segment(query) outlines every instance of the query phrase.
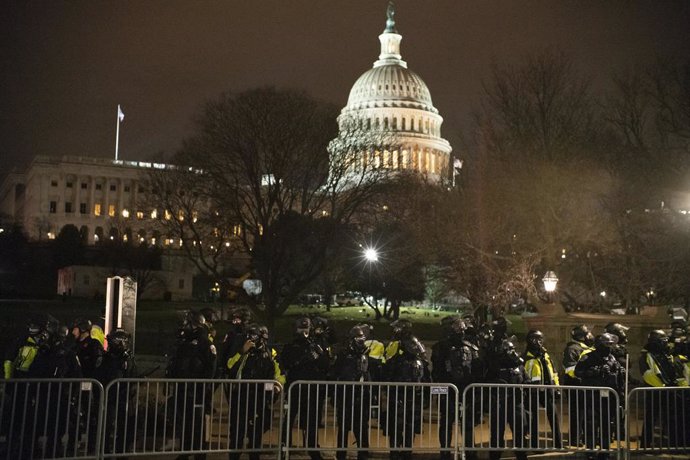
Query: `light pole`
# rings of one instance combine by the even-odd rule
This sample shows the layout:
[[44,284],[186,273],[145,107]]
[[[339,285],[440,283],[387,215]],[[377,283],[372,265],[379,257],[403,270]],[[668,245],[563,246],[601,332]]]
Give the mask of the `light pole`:
[[369,263],[373,263],[378,261],[379,259],[378,253],[376,249],[374,248],[365,248],[364,252],[364,256],[365,260]]
[[542,279],[544,285],[544,289],[547,294],[547,299],[548,303],[553,303],[553,292],[556,290],[557,284],[559,280],[554,271],[547,271]]

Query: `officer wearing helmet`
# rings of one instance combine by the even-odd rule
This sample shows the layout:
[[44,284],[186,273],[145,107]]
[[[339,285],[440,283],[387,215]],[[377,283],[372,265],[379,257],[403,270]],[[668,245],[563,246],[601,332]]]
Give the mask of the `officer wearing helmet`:
[[136,385],[124,382],[119,382],[109,387],[107,385],[117,379],[134,377],[134,362],[130,347],[130,335],[122,329],[114,329],[107,336],[108,350],[104,353],[103,362],[100,368],[101,375],[100,380],[104,388],[108,389],[107,401],[108,405],[107,411],[108,416],[105,420],[106,426],[105,453],[126,452],[134,439],[134,414],[127,411],[127,407],[136,400]]
[[[504,436],[506,424],[510,426],[513,436],[513,449],[524,449],[529,446],[525,436],[525,430],[527,419],[523,402],[523,392],[519,389],[505,387],[492,390],[492,401],[490,413],[491,427],[490,446],[504,448],[505,444]],[[524,361],[517,352],[513,342],[504,338],[495,356],[495,377],[493,381],[500,384],[512,384],[516,385],[528,383],[528,378],[524,365]],[[515,457],[519,460],[527,460],[527,453],[523,450],[515,450]],[[490,452],[490,460],[500,459],[502,451],[494,450]]]
[[394,357],[396,354],[401,353],[400,348],[400,341],[405,338],[412,336],[412,322],[406,319],[398,319],[390,323],[392,335],[391,341],[388,344],[385,349],[384,356],[386,361]]
[[690,354],[690,348],[687,333],[687,326],[685,320],[674,320],[671,324],[669,343],[672,355],[678,358],[678,359],[687,361]]
[[[524,356],[525,368],[529,384],[558,386],[560,382],[552,360],[547,350],[544,346],[544,334],[538,330],[530,330],[526,338],[527,344]],[[555,401],[557,394],[557,389],[538,390],[530,389],[527,395],[527,407],[531,414],[538,414],[539,407],[545,407],[547,418],[551,426],[553,437],[553,446],[561,449],[562,445],[559,417]],[[530,439],[532,447],[539,447],[539,422],[538,417],[531,417],[530,422]]]
[[82,371],[84,378],[98,379],[100,376],[100,367],[102,363],[104,351],[101,343],[97,340],[91,337],[92,322],[84,318],[79,318],[74,321],[72,325],[72,334],[76,342],[76,350],[77,356],[82,367]]
[[[613,351],[617,344],[618,340],[617,336],[607,332],[596,337],[594,343],[594,350],[584,354],[576,365],[575,374],[584,386],[606,387],[616,392],[619,398],[624,398],[625,369],[613,355]],[[598,391],[585,391],[585,405],[590,411],[585,420],[586,430],[586,445],[589,450],[596,450],[597,440],[601,450],[608,450],[612,436],[611,429],[612,421],[616,420],[618,408],[616,404],[616,399],[606,392]],[[587,458],[600,460],[609,458],[609,453],[589,453]]]
[[[371,402],[370,386],[361,386],[347,387],[343,385],[336,385],[334,402],[336,418],[338,422],[336,460],[343,460],[347,459],[347,449],[349,432],[353,432],[357,445],[360,449],[357,454],[358,460],[366,460],[369,454],[366,450],[369,446],[369,418]],[[337,382],[366,382],[370,380],[367,338],[365,327],[358,325],[351,328],[348,334],[348,339],[343,348],[336,356],[330,375],[331,379]]]
[[[484,372],[483,365],[480,358],[478,346],[467,338],[467,323],[459,315],[447,316],[440,321],[443,332],[443,338],[433,345],[431,358],[432,366],[432,378],[434,382],[454,384],[458,388],[459,396],[470,383],[482,381]],[[452,442],[453,426],[455,422],[455,407],[462,401],[457,401],[455,392],[449,392],[448,395],[440,395],[441,401],[441,414],[439,426],[439,442],[442,449],[440,458],[447,459],[453,455],[449,449]],[[473,425],[470,414],[464,417],[466,424],[467,445],[471,445]],[[467,452],[468,458],[476,458],[476,452]],[[470,408],[473,404],[468,404]]]
[[618,323],[610,322],[605,327],[605,332],[614,335],[617,339],[617,344],[612,348],[612,353],[623,367],[625,369],[627,365],[628,351],[626,346],[628,342],[627,332],[630,328]]
[[[645,416],[640,445],[649,448],[668,443],[673,446],[677,444],[677,425],[683,423],[683,402],[680,392],[670,392],[662,394],[655,392],[644,392]],[[640,368],[645,384],[649,387],[687,387],[687,382],[684,377],[682,365],[674,359],[669,346],[669,338],[664,330],[654,330],[649,333],[645,347],[641,352],[640,361]],[[657,424],[661,427],[662,439],[654,444],[654,428]],[[663,440],[663,434],[668,434],[669,439]]]
[[218,368],[218,376],[222,378],[227,374],[227,363],[230,358],[240,352],[244,344],[246,332],[246,326],[251,323],[252,319],[251,311],[244,307],[237,307],[231,311],[230,318],[230,327],[223,340],[220,346]]
[[[287,387],[297,380],[315,381],[322,380],[328,373],[330,365],[330,360],[326,350],[318,343],[314,339],[312,335],[312,322],[309,317],[305,316],[295,320],[293,340],[284,347],[278,358],[281,367],[286,374]],[[298,402],[291,406],[285,427],[287,439],[289,445],[293,425],[296,419],[302,432],[305,446],[309,449],[308,453],[312,460],[321,460],[321,455],[318,450],[318,430],[320,409],[325,398],[325,389],[317,385],[305,383],[291,386],[291,400]]]
[[[280,387],[275,386],[273,392],[265,390],[265,383],[251,382],[243,382],[231,384],[229,388],[229,445],[230,449],[229,460],[239,459],[241,449],[245,448],[245,438],[248,440],[246,448],[256,450],[248,455],[251,460],[259,460],[260,454],[255,451],[262,447],[263,441],[263,433],[271,428],[273,397]],[[275,380],[282,384],[285,382],[281,369],[275,359],[275,351],[268,345],[269,338],[268,329],[262,325],[250,323],[245,325],[244,341],[240,351],[231,357],[226,364],[229,377],[234,380]]]
[[[186,313],[181,326],[178,330],[177,338],[174,350],[165,373],[168,378],[181,379],[212,379],[215,373],[217,356],[216,348],[210,340],[205,317],[201,312],[192,310]],[[205,425],[204,421],[210,405],[210,392],[207,383],[199,382],[180,382],[174,384],[174,398],[179,414],[175,421],[176,425],[175,430],[181,438],[181,450],[203,450],[206,445]],[[195,454],[196,459],[205,459],[205,454]]]
[[[594,336],[586,325],[577,325],[571,331],[571,336],[572,340],[568,342],[564,350],[562,363],[564,368],[563,384],[569,386],[575,386],[580,384],[580,380],[575,375],[575,367],[582,354],[593,350]],[[574,398],[568,398],[569,416],[569,441],[570,445],[575,446],[580,445],[580,439],[584,425],[584,421],[581,415],[584,410],[583,402],[582,398]]]
[[13,346],[9,347],[4,360],[4,379],[17,378],[24,378],[28,377],[28,373],[38,353],[41,336],[43,329],[37,320],[31,319],[27,324],[25,334]]
[[[391,449],[390,459],[411,459],[414,435],[420,430],[421,422],[421,414],[422,388],[417,386],[403,386],[389,385],[388,390],[387,420],[383,427],[388,436]],[[385,381],[392,382],[398,382],[417,383],[430,381],[425,348],[421,343],[412,333],[412,324],[407,320],[398,320],[391,323],[393,330],[393,342],[397,342],[395,350],[385,362],[383,372]]]

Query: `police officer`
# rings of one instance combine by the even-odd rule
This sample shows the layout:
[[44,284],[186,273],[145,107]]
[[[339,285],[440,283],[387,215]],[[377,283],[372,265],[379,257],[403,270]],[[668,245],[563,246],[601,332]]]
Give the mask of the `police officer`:
[[[551,358],[544,346],[544,334],[538,330],[530,330],[527,335],[527,347],[524,355],[526,372],[530,384],[559,386],[559,379]],[[557,390],[547,389],[536,390],[530,389],[527,394],[527,406],[531,414],[538,414],[539,406],[544,407],[553,433],[553,447],[560,449],[562,445],[558,411],[556,409],[555,399],[558,395]],[[539,447],[539,418],[535,416],[530,419],[530,441],[532,447]]]
[[91,337],[92,322],[88,319],[80,318],[73,322],[72,329],[72,334],[76,341],[76,352],[82,367],[82,371],[84,378],[95,379],[99,379],[99,369],[102,363],[104,350],[102,344],[97,340]]
[[[250,460],[259,460],[260,456],[258,451],[262,446],[263,433],[270,428],[272,420],[272,406],[274,393],[278,391],[279,387],[274,387],[274,392],[265,391],[264,383],[246,382],[248,383],[232,384],[229,390],[230,399],[229,438],[230,446],[229,460],[237,460],[240,456],[240,452],[244,447],[244,439],[248,440],[247,448],[252,450],[249,454]],[[276,352],[271,349],[268,343],[268,329],[264,326],[253,324],[247,324],[245,330],[244,342],[238,353],[232,356],[226,364],[228,371],[229,378],[236,380],[275,380],[282,384],[285,382],[281,369],[274,358]]]
[[38,353],[39,345],[38,346],[39,336],[42,332],[42,327],[36,320],[30,320],[27,325],[26,332],[13,346],[9,347],[4,360],[4,379],[17,378],[26,378],[30,368]]
[[[367,350],[368,364],[368,372],[372,381],[382,381],[382,372],[385,355],[385,345],[380,341],[375,339],[373,335],[374,326],[368,323],[361,323],[358,324],[365,336],[365,345]],[[378,396],[378,392],[373,389],[374,393],[373,397],[376,400]]]
[[[334,404],[338,423],[337,440],[338,450],[336,454],[337,460],[345,460],[347,456],[348,435],[350,431],[354,434],[357,444],[360,449],[357,454],[358,460],[366,460],[369,456],[366,450],[369,446],[369,419],[371,400],[369,386],[355,386],[351,388],[341,385],[336,385]],[[337,354],[334,364],[331,370],[331,378],[338,382],[366,382],[371,379],[368,370],[369,360],[367,355],[366,336],[363,326],[355,326],[348,332],[348,340],[343,350]]]
[[[525,429],[526,424],[525,409],[523,405],[523,391],[520,387],[514,388],[504,387],[495,389],[493,396],[493,403],[491,409],[491,435],[490,446],[504,448],[505,444],[504,436],[506,423],[510,426],[513,436],[513,448],[518,449],[529,447],[525,437]],[[528,378],[524,365],[524,361],[517,352],[514,345],[510,340],[504,339],[496,356],[496,366],[495,383],[516,385],[528,383]],[[518,450],[514,453],[518,460],[527,460],[527,452]],[[495,450],[490,453],[490,460],[498,460],[501,456],[501,451]]]
[[134,376],[134,360],[130,348],[130,335],[122,329],[116,329],[107,335],[108,349],[104,355],[102,364],[100,368],[101,374],[100,380],[107,393],[107,415],[105,419],[106,427],[106,453],[119,453],[127,451],[134,441],[134,415],[133,408],[129,409],[130,402],[136,397],[136,385],[129,382],[119,382],[109,387],[110,383],[117,379],[129,378]]
[[628,342],[627,332],[630,328],[618,323],[610,322],[605,327],[605,332],[611,334],[617,338],[617,342],[612,348],[612,354],[626,370],[628,366],[628,351],[626,346]]
[[412,322],[406,319],[399,319],[390,323],[392,333],[392,337],[385,349],[384,357],[384,361],[387,361],[395,356],[396,354],[401,353],[400,348],[400,342],[405,338],[413,337],[412,330]]
[[[288,387],[294,382],[299,380],[314,381],[323,380],[328,373],[330,365],[330,361],[327,352],[311,337],[312,321],[306,316],[296,320],[293,339],[290,343],[286,344],[279,356],[279,363],[285,373]],[[321,460],[321,455],[318,449],[318,432],[320,408],[325,400],[325,389],[319,385],[305,383],[291,386],[291,401],[297,401],[291,405],[286,426],[286,439],[289,446],[291,437],[292,427],[297,418],[299,428],[302,432],[305,445],[312,460]]]
[[[654,330],[649,333],[647,342],[640,355],[640,368],[645,384],[649,387],[686,387],[687,383],[683,375],[682,366],[673,357],[670,351],[668,335],[662,330]],[[662,444],[653,445],[654,427],[660,424],[662,433],[669,437],[668,442],[671,446],[675,446],[681,435],[677,432],[682,419],[683,404],[680,392],[644,392],[645,415],[640,444],[647,448],[657,447]]]
[[230,328],[224,337],[220,347],[218,369],[218,376],[222,378],[226,375],[227,371],[226,364],[230,358],[240,352],[245,342],[246,334],[245,328],[251,321],[252,316],[249,310],[244,307],[239,307],[232,310],[230,317]]
[[[610,333],[605,333],[595,337],[594,350],[584,354],[576,365],[575,374],[581,381],[583,386],[609,387],[618,394],[619,398],[624,397],[625,370],[613,354],[613,350],[617,342],[617,337]],[[618,409],[615,398],[607,392],[595,391],[586,391],[585,403],[589,411],[585,424],[585,439],[587,448],[592,451],[596,449],[596,441],[599,440],[599,450],[608,450],[610,446],[611,434],[611,424],[616,418]],[[609,454],[604,451],[598,454],[588,453],[588,459],[604,460],[609,458]]]
[[[465,322],[459,315],[443,318],[441,325],[445,337],[432,346],[432,378],[434,382],[454,384],[458,389],[457,397],[461,399],[464,389],[471,383],[481,381],[484,373],[483,366],[480,359],[478,346],[466,338],[467,327]],[[460,401],[456,401],[455,393],[449,391],[449,395],[440,395],[439,443],[442,449],[447,449],[451,447],[456,408]],[[468,405],[470,409],[465,411],[463,417],[466,435],[465,446],[472,446],[474,409],[472,395],[470,394]],[[441,450],[441,458],[448,459],[452,456],[450,450]],[[468,458],[476,458],[476,452],[467,451]]]
[[[205,325],[205,317],[200,312],[190,311],[185,316],[182,326],[179,330],[175,349],[167,368],[166,373],[167,378],[184,379],[208,379],[213,378],[216,367],[217,352],[214,345],[210,342],[208,331]],[[206,383],[189,382],[173,383],[175,389],[174,393],[177,415],[175,420],[177,424],[176,431],[182,436],[181,450],[203,450],[206,444],[205,417],[209,404],[210,391],[206,391]],[[195,459],[205,459],[205,454],[195,454]],[[177,458],[183,459],[188,457],[184,455]]]
[[[580,380],[575,375],[574,371],[577,363],[584,352],[593,351],[594,336],[586,325],[577,325],[571,331],[571,341],[567,343],[566,347],[563,354],[563,364],[564,370],[563,385],[576,386],[580,384]],[[569,442],[571,446],[576,446],[580,444],[580,437],[584,424],[584,419],[582,415],[584,408],[584,399],[576,397],[576,393],[573,392],[568,395],[569,421]]]
[[[414,434],[421,432],[422,392],[420,387],[388,385],[388,395],[387,418],[384,428],[389,439],[390,453],[390,459],[411,459]],[[397,383],[417,383],[430,381],[424,347],[415,336],[410,333],[402,336],[398,332],[398,344],[395,354],[384,364],[384,377],[386,381]]]

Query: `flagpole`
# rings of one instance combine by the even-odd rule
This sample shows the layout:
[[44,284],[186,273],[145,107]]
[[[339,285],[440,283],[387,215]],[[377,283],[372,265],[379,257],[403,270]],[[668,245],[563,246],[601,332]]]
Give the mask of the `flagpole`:
[[120,116],[121,111],[120,106],[118,103],[118,108],[116,116],[116,136],[115,155],[115,159],[117,162],[118,158],[119,136]]

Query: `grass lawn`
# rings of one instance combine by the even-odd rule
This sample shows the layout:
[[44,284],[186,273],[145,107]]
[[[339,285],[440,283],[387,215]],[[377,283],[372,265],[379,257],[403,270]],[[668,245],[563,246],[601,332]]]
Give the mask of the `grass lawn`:
[[[69,325],[75,318],[85,317],[97,323],[103,321],[104,307],[103,301],[80,299],[63,300],[0,300],[0,351],[4,349],[23,330],[30,315],[35,314],[49,313],[64,323]],[[141,301],[137,308],[136,354],[163,355],[170,350],[174,342],[176,332],[184,311],[194,308],[210,307],[220,311],[220,304],[188,302]],[[273,342],[280,344],[290,340],[295,319],[302,315],[319,315],[328,319],[338,338],[343,340],[351,327],[360,322],[366,321],[374,324],[374,337],[385,342],[390,337],[391,331],[387,320],[374,320],[374,311],[366,307],[333,307],[329,313],[324,307],[294,306],[290,307],[283,316],[276,318],[271,333]],[[402,307],[400,317],[408,319],[413,322],[415,335],[423,341],[433,342],[441,339],[439,324],[442,317],[454,314],[410,307]],[[520,316],[510,316],[511,330],[519,336],[524,336],[524,325]],[[228,324],[222,320],[216,326],[220,341],[228,328]],[[231,307],[225,306],[225,312]]]

